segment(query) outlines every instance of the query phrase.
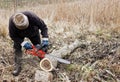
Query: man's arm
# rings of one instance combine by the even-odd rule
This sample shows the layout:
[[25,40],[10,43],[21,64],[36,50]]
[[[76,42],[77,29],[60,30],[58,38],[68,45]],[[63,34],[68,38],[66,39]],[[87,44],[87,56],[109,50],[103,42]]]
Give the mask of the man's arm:
[[38,26],[38,27],[41,31],[42,38],[48,38],[48,30],[47,26],[42,19],[41,19],[36,15],[33,13],[31,13],[32,17],[31,15],[31,20],[35,22],[33,23]]
[[44,22],[43,20],[39,19],[39,23],[40,21],[39,26],[40,31],[41,29],[41,34],[43,38],[48,38],[48,30],[47,26]]
[[[31,23],[38,26],[38,27],[41,31],[42,38],[48,38],[48,30],[47,26],[42,19],[40,19],[37,15],[32,12],[28,11],[25,11],[21,13],[25,14],[29,19],[30,24]],[[32,21],[33,22],[31,22],[31,21]]]

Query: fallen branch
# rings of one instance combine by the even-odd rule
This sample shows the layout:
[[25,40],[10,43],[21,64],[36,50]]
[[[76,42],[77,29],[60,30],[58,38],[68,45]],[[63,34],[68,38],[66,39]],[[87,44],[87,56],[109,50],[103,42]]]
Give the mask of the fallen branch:
[[1,57],[1,63],[3,63],[5,65],[9,65],[6,61],[4,57],[2,55]]
[[105,70],[108,74],[112,76],[112,78],[116,81],[114,82],[118,82],[116,76],[109,70]]
[[[69,54],[74,51],[74,49],[78,48],[79,47],[83,44],[85,44],[85,42],[82,42],[78,40],[76,40],[70,45],[65,45],[65,46],[58,50],[54,51],[48,55],[54,55],[56,57],[62,58],[63,57],[68,54]],[[45,71],[51,71],[56,68],[57,64],[57,60],[53,57],[51,56],[47,56],[47,57],[41,60],[40,64],[40,68]]]

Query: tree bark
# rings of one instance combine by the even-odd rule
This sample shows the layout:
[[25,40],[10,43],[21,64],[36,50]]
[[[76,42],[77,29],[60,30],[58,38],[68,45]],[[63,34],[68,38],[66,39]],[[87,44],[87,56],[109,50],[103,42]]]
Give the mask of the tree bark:
[[[68,45],[66,45],[60,49],[52,52],[53,53],[51,53],[45,58],[41,60],[40,64],[40,68],[45,71],[51,71],[56,68],[57,64],[58,61],[53,57],[53,56],[61,58],[67,55],[68,54],[69,54],[74,51],[74,49],[78,48],[79,47],[83,44],[85,43],[83,42],[78,41],[80,40],[75,40],[72,44]],[[54,55],[52,56],[49,55]]]

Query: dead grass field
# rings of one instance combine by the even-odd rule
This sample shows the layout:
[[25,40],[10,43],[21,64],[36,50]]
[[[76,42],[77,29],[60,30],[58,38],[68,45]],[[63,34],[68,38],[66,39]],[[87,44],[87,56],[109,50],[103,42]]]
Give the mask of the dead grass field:
[[[64,25],[70,24],[70,27],[67,28],[71,29],[73,25],[81,25],[75,28],[78,29],[82,28],[80,26],[88,25],[88,29],[91,29],[93,31],[100,28],[106,28],[111,29],[111,28],[119,30],[120,25],[120,1],[118,0],[78,0],[80,1],[68,2],[70,3],[66,2],[67,3],[62,2],[54,4],[55,3],[43,5],[41,4],[37,4],[37,3],[32,6],[32,3],[26,6],[16,8],[16,12],[23,11],[25,10],[32,11],[38,15],[39,17],[43,18],[48,25],[52,24],[57,22],[58,23],[62,21]],[[10,6],[11,10],[7,9],[6,10],[2,9],[0,11],[0,18],[3,20],[0,20],[0,25],[3,25],[1,26],[0,27],[1,31],[0,34],[4,36],[5,31],[1,30],[4,29],[8,26],[8,22],[9,18],[14,12],[14,8]],[[56,27],[61,27],[59,26],[58,26]]]
[[[60,64],[60,68],[68,72],[70,78],[72,78],[71,82],[106,82],[115,82],[120,81],[119,77],[120,77],[119,72],[120,74],[120,64],[119,66],[120,60],[119,62],[120,50],[119,44],[120,38],[120,0],[78,0],[70,2],[67,0],[69,2],[65,2],[65,0],[62,0],[62,1],[58,3],[54,3],[54,2],[45,4],[33,3],[29,2],[25,5],[23,6],[19,6],[15,9],[13,4],[10,8],[4,9],[0,9],[0,36],[1,40],[0,40],[2,44],[0,45],[3,49],[3,52],[1,49],[0,53],[9,54],[11,59],[12,53],[10,54],[10,51],[12,47],[10,47],[11,43],[11,40],[9,39],[8,32],[8,26],[9,18],[15,11],[18,12],[26,10],[31,11],[35,13],[44,20],[47,25],[48,26],[50,39],[53,44],[55,49],[58,49],[66,44],[68,44],[72,42],[76,39],[81,39],[81,41],[83,40],[91,42],[89,43],[91,44],[83,49],[81,48],[77,50],[67,59],[69,59],[75,62],[76,61],[77,63],[66,67],[66,66]],[[6,50],[4,53],[4,44],[8,45],[8,43],[10,43],[8,47],[10,48],[8,53]],[[101,59],[97,56],[104,57],[104,54],[108,54],[111,53],[113,54],[107,57]],[[91,61],[94,60],[94,63],[90,64],[89,62],[93,62]],[[24,71],[29,70],[27,67]],[[77,75],[75,76],[74,74],[78,74],[78,77]],[[25,77],[29,78],[29,75]],[[62,81],[58,81],[57,82],[61,82]],[[56,82],[56,81],[55,79],[54,82]],[[11,65],[14,63],[10,64]]]

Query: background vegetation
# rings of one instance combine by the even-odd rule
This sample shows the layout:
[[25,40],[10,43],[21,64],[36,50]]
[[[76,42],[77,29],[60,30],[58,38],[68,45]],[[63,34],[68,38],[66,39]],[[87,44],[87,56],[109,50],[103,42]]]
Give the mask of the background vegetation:
[[[48,27],[49,31],[50,40],[53,45],[52,49],[50,50],[54,50],[58,49],[66,44],[68,44],[72,42],[76,39],[80,39],[82,41],[88,41],[90,44],[85,47],[85,49],[80,48],[75,51],[75,53],[72,53],[71,56],[67,57],[66,58],[76,63],[66,67],[66,65],[62,67],[60,63],[60,69],[63,69],[66,74],[68,75],[71,80],[71,82],[94,82],[92,81],[99,82],[115,82],[120,81],[120,59],[119,61],[120,55],[120,0],[0,0],[0,35],[1,41],[0,39],[1,45],[0,43],[1,48],[0,53],[4,55],[0,57],[4,57],[5,53],[6,54],[12,59],[13,58],[12,51],[12,44],[10,39],[8,35],[8,25],[9,17],[16,12],[24,11],[26,10],[31,11],[35,13],[41,18],[44,20]],[[2,69],[7,70],[4,65],[0,64],[2,68]],[[5,79],[6,79],[5,75],[1,75],[0,78]],[[12,60],[9,64],[11,67],[13,64]],[[57,80],[62,78],[58,77],[58,79],[54,79],[55,81],[61,82]],[[29,76],[24,75],[27,76],[25,77],[30,79]],[[107,55],[111,53],[113,54],[111,55]],[[10,58],[5,58],[7,60]],[[28,69],[26,68],[26,70],[30,70]],[[22,74],[19,78],[21,78]],[[84,61],[79,61],[82,60]]]

